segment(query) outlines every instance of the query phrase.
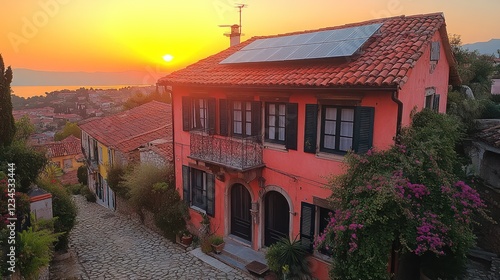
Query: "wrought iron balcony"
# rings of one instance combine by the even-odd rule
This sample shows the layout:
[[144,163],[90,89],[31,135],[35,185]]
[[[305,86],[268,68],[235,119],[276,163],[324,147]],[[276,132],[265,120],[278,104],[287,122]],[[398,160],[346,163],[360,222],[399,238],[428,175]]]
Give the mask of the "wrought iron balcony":
[[262,144],[258,143],[256,137],[244,138],[238,138],[224,137],[213,135],[207,135],[206,133],[197,131],[192,131],[190,135],[190,158],[242,171],[248,170],[264,166],[263,159],[263,148]]

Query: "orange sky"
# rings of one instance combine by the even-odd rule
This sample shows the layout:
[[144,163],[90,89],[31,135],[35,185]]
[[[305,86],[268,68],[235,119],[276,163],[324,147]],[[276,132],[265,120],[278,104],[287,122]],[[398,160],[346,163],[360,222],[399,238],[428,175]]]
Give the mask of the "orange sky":
[[[444,12],[449,33],[460,34],[464,43],[484,41],[500,37],[498,14],[500,10],[500,0],[444,0],[438,1],[422,0],[282,0],[101,0],[32,0],[26,1],[0,1],[0,51],[7,65],[17,68],[56,71],[125,71],[130,70],[154,72],[177,70],[229,46],[229,39],[221,35],[230,29],[217,27],[221,24],[233,24],[239,21],[235,3],[248,3],[248,8],[243,9],[243,40],[258,35],[266,35],[338,25],[382,17],[437,12]],[[169,64],[161,58],[166,54],[171,54],[174,58]]]

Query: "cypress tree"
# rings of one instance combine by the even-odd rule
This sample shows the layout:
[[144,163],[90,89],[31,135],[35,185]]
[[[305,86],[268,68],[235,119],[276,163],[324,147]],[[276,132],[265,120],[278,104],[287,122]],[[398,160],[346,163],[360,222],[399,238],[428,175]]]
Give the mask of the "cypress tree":
[[0,147],[9,146],[12,142],[14,138],[15,130],[15,125],[14,118],[12,112],[11,90],[10,86],[13,77],[12,70],[10,66],[6,69],[4,63],[3,58],[0,54]]

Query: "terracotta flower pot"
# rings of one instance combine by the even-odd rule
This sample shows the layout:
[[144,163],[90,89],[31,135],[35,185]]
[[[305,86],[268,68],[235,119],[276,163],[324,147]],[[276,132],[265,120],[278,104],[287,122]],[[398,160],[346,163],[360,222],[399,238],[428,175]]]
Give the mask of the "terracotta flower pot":
[[193,237],[192,235],[182,235],[181,238],[181,243],[185,245],[190,245],[192,243]]
[[213,249],[216,254],[220,254],[222,251],[224,247],[225,243],[222,243],[217,245],[215,244],[211,244],[211,245]]

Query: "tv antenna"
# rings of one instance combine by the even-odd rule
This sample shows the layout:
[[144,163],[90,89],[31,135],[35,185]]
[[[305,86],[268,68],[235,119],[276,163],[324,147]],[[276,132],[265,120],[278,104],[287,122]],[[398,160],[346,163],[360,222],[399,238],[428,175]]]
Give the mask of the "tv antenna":
[[[239,17],[238,33],[242,35],[245,35],[243,34],[242,33],[242,9],[248,7],[248,4],[242,4],[236,3],[236,4],[235,8],[238,9]],[[235,25],[219,25],[219,27],[232,27]],[[229,34],[224,34],[227,36],[229,36]]]

